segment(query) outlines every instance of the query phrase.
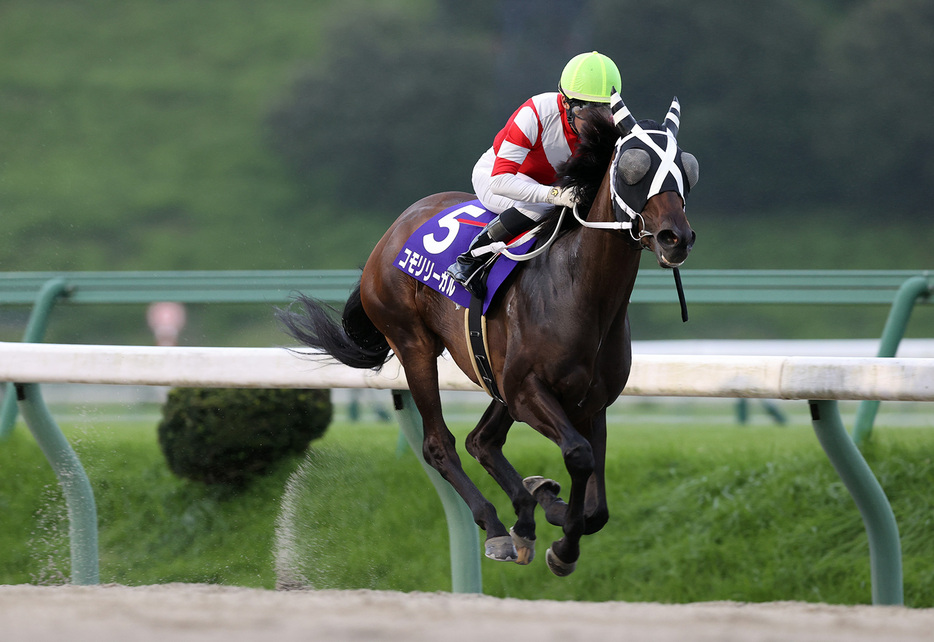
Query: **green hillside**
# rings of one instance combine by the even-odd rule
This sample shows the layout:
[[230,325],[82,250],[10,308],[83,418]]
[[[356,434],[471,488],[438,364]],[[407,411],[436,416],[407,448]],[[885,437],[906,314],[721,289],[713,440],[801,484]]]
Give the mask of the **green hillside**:
[[[263,141],[263,118],[269,103],[302,62],[314,56],[321,18],[329,2],[277,2],[269,5],[250,2],[97,2],[5,2],[0,9],[0,200],[4,230],[0,238],[0,270],[87,269],[195,269],[347,266],[365,257],[367,242],[330,256],[319,229],[334,215],[331,211],[298,209],[295,185]],[[329,233],[328,240],[348,240]]]

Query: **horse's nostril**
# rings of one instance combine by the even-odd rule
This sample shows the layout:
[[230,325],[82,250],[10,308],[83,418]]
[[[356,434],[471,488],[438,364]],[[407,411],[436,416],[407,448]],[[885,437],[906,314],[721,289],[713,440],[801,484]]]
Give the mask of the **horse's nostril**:
[[679,239],[677,235],[671,230],[664,230],[658,233],[657,238],[663,245],[670,246],[675,246],[679,243]]

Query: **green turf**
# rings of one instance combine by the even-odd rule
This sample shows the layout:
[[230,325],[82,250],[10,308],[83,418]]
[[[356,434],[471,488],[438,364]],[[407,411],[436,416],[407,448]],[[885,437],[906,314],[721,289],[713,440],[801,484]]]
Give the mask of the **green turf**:
[[[543,563],[544,549],[560,532],[539,518],[539,557],[528,568],[482,560],[484,593],[529,598],[681,602],[801,600],[835,603],[867,603],[871,601],[868,545],[860,516],[806,423],[795,421],[785,428],[761,422],[744,428],[701,413],[697,423],[665,423],[663,415],[644,414],[644,421],[611,426],[608,463],[611,521],[603,531],[585,539],[577,572],[565,579],[553,577]],[[439,499],[410,451],[398,449],[398,430],[391,424],[337,422],[304,458],[289,460],[243,491],[220,490],[178,480],[165,468],[152,424],[109,422],[92,417],[66,430],[86,466],[98,500],[102,581],[135,585],[176,581],[275,587],[277,564],[316,587],[435,591],[451,589],[447,532]],[[69,573],[65,513],[57,485],[27,431],[20,425],[10,440],[0,444],[1,583],[60,582]],[[865,455],[892,502],[902,535],[906,605],[934,607],[932,500],[934,433],[929,426],[886,428],[884,412]],[[505,450],[522,475],[544,474],[568,483],[557,448],[526,427],[517,425]],[[466,469],[495,504],[506,524],[512,523],[509,503],[476,463],[464,456]],[[469,427],[460,421],[453,427],[460,442]],[[284,494],[293,505],[289,514],[280,511]]]

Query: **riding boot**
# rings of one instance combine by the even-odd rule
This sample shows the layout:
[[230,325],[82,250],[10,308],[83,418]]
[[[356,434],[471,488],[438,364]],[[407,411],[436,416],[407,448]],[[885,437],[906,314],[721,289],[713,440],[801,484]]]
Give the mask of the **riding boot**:
[[488,223],[471,243],[467,251],[457,257],[456,261],[447,270],[448,274],[467,289],[473,295],[483,300],[486,292],[486,271],[483,269],[489,261],[488,252],[480,252],[496,242],[506,242],[513,239],[532,228],[537,223],[514,208],[509,208]]

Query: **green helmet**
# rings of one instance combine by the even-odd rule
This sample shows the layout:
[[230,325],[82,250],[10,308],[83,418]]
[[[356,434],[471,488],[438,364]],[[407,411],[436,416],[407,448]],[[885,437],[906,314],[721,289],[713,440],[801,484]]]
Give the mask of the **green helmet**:
[[588,102],[609,103],[611,90],[614,86],[618,92],[621,88],[621,78],[618,68],[610,58],[594,51],[577,55],[569,61],[562,72],[558,86],[559,90],[568,98]]

